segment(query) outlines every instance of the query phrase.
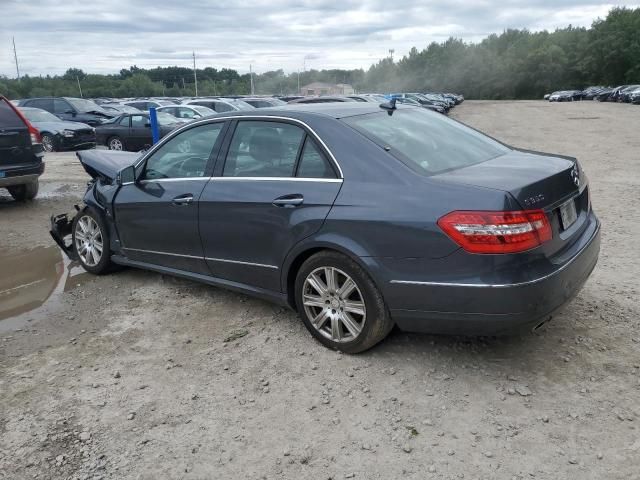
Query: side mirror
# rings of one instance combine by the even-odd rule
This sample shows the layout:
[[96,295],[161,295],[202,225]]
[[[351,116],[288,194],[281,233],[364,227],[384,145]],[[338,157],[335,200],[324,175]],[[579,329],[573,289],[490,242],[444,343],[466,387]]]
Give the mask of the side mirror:
[[135,166],[131,165],[124,168],[118,172],[116,180],[117,184],[121,186],[122,185],[135,182]]
[[151,124],[152,123],[149,122],[145,123],[145,127],[148,128],[152,127],[151,126]]
[[76,116],[76,112],[73,110],[70,109],[64,112],[66,114],[71,114],[72,116]]

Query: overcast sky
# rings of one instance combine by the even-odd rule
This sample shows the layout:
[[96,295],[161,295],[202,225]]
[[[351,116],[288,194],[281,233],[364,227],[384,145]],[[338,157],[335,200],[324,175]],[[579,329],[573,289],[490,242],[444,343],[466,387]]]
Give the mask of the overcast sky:
[[[569,25],[588,26],[599,17],[604,18],[613,5],[589,0],[390,0],[271,0],[265,1],[157,0],[0,0],[0,75],[16,76],[11,39],[15,35],[21,73],[30,75],[62,73],[69,67],[78,67],[90,73],[112,73],[135,64],[141,67],[191,65],[191,52],[195,50],[199,67],[233,68],[244,74],[251,63],[257,72],[282,68],[287,72],[312,68],[366,68],[395,49],[395,58],[405,55],[412,46],[422,49],[433,41],[442,41],[452,36],[475,42],[491,33],[501,33],[505,28],[552,29]],[[639,6],[640,1],[620,5]]]

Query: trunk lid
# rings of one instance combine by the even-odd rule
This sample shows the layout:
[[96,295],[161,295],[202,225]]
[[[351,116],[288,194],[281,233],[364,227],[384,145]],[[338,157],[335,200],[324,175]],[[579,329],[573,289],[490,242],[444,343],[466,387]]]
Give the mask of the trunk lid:
[[113,181],[120,170],[126,166],[133,165],[140,156],[140,153],[132,152],[125,152],[102,150],[86,150],[84,151],[78,151],[76,154],[86,172],[93,178],[100,177]]
[[[574,158],[522,150],[514,150],[504,155],[478,164],[437,175],[431,178],[447,182],[477,186],[503,191],[513,197],[524,210],[543,209],[546,213],[553,229],[553,238],[541,247],[544,254],[552,254],[568,247],[584,228],[590,207],[587,179]],[[575,205],[576,220],[569,225],[563,225],[560,211],[562,206],[567,206],[571,201]],[[472,204],[469,209],[473,210]]]

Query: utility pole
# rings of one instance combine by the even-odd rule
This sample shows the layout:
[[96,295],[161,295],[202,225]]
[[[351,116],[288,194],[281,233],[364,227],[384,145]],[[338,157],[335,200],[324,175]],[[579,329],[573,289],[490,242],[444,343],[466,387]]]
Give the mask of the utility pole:
[[390,55],[391,62],[393,62],[393,57],[395,50],[395,48],[394,50],[393,48],[388,50]]
[[80,97],[83,98],[83,95],[79,79],[80,78],[76,75],[77,84],[79,89]]
[[13,47],[14,51],[14,55],[16,68],[18,81],[20,81],[20,75],[18,59],[16,50],[15,41],[15,37],[12,37]]
[[198,95],[197,72],[196,74],[196,59],[195,52],[193,52],[193,67],[194,73],[195,93],[196,98]]
[[254,95],[254,83],[252,70],[252,66],[250,63],[250,81],[251,95]]

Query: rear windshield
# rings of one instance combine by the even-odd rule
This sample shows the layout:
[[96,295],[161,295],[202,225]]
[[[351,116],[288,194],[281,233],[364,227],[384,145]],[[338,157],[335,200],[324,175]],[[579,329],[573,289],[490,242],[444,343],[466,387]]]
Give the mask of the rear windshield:
[[432,175],[477,164],[507,153],[509,148],[494,140],[460,123],[447,118],[440,114],[428,111],[422,108],[397,109],[391,116],[384,111],[341,119],[363,134],[418,173],[425,175]]
[[21,118],[20,118],[9,104],[4,99],[0,99],[0,128],[8,128],[25,127],[25,125]]

